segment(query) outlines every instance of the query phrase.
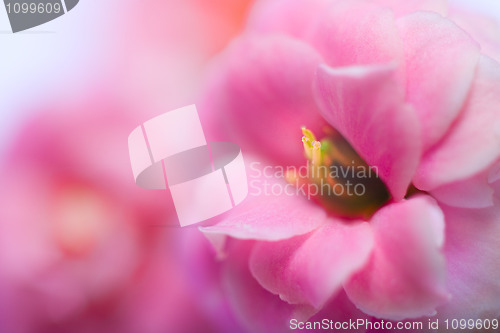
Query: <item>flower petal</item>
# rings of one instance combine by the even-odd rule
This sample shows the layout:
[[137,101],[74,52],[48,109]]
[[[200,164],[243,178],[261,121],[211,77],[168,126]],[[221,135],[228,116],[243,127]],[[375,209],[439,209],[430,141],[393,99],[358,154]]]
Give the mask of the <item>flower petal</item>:
[[481,172],[499,158],[500,152],[500,112],[498,108],[500,101],[500,65],[488,57],[482,56],[479,63],[475,81],[464,109],[453,125],[448,134],[442,140],[423,156],[414,181],[415,186],[424,191],[432,190],[442,185],[467,178]]
[[241,239],[251,239],[275,241],[289,238],[309,232],[324,223],[326,219],[326,214],[320,207],[299,197],[292,196],[281,199],[273,196],[263,196],[255,199],[252,198],[241,204],[240,209],[236,208],[221,222],[213,226],[205,227],[200,227],[200,230],[206,234],[222,234]]
[[446,221],[446,240],[445,252],[447,263],[447,284],[452,297],[451,301],[437,311],[442,318],[461,318],[465,319],[472,318],[492,319],[500,317],[500,262],[497,257],[500,252],[500,203],[496,201],[493,207],[482,209],[465,209],[442,206]]
[[[373,318],[367,315],[355,307],[353,303],[348,298],[344,290],[340,290],[338,294],[323,307],[324,308],[307,321],[314,322],[321,322],[327,317],[330,327],[335,327],[335,325],[339,323],[345,325],[342,327],[346,328],[344,321],[349,325],[350,320],[355,321],[362,320],[367,322],[371,322]],[[367,333],[368,327],[364,325],[361,325],[356,328],[356,333]],[[349,333],[349,330],[345,329],[343,330]],[[333,331],[322,330],[326,332],[331,332]],[[336,330],[337,333],[340,330]],[[349,328],[353,327],[347,326]],[[351,330],[350,332],[355,332]]]
[[261,153],[277,164],[297,165],[302,164],[304,160],[302,147],[300,143],[301,134],[299,129],[303,126],[319,131],[325,123],[317,110],[312,93],[312,82],[317,64],[320,62],[320,56],[313,48],[302,42],[283,35],[244,37],[236,40],[214,65],[208,77],[204,92],[199,103],[200,117],[210,140],[238,142],[244,151]]
[[445,133],[462,108],[472,83],[479,58],[479,47],[468,35],[451,21],[437,14],[426,12],[419,12],[400,18],[397,23],[404,45],[406,68],[407,101],[414,105],[421,124],[423,150],[425,151],[439,140]]
[[309,234],[278,242],[261,242],[257,243],[250,258],[250,268],[253,275],[262,286],[285,301],[292,304],[309,304],[318,309],[322,308],[325,303],[342,288],[343,282],[362,267],[368,259],[373,246],[373,240],[369,224],[365,222],[346,225],[339,221],[329,221],[329,223]]
[[391,10],[366,1],[339,0],[334,3],[327,0],[314,0],[300,1],[279,0],[258,2],[253,13],[250,17],[248,27],[250,31],[260,33],[283,33],[305,41],[313,45],[322,55],[328,64],[332,66],[343,66],[365,64],[371,64],[403,60],[402,42],[398,33],[394,16]]
[[320,65],[317,72],[317,78],[315,88],[317,99],[325,119],[343,135],[366,162],[370,165],[376,167],[380,177],[385,183],[396,200],[402,199],[405,194],[419,162],[420,154],[420,132],[418,119],[412,108],[404,103],[402,94],[394,78],[395,68],[389,65],[381,66],[351,67],[335,69]]
[[277,168],[275,177],[270,177],[274,175],[260,162],[250,163],[248,176],[249,180],[249,193],[247,198],[223,217],[220,222],[208,227],[200,227],[201,231],[205,233],[210,240],[219,244],[224,242],[217,235],[226,235],[241,239],[250,239],[274,241],[286,239],[295,236],[305,234],[319,227],[327,221],[326,213],[323,208],[307,199],[307,196],[295,191],[294,185],[288,183],[278,177],[281,169]]
[[247,27],[251,32],[267,34],[274,33],[281,33],[301,39],[306,39],[312,27],[319,16],[331,7],[331,2],[328,0],[314,0],[300,1],[278,0],[272,1],[257,1],[249,17]]
[[488,174],[483,173],[464,180],[441,186],[430,192],[434,198],[440,202],[453,207],[470,208],[484,208],[493,205],[493,194],[494,192],[488,181]]
[[[392,62],[403,64],[403,44],[398,32],[394,15],[390,10],[365,1],[336,1],[317,18],[315,27],[311,29],[310,35],[307,39],[321,54],[329,66],[336,67],[358,65],[369,65]],[[398,77],[403,74],[398,73]]]
[[481,48],[481,53],[490,57],[500,62],[500,29],[499,24],[493,16],[489,16],[474,12],[470,10],[463,9],[456,7],[450,8],[449,18],[453,20],[456,24],[465,30],[474,40],[480,44]]
[[493,184],[499,181],[500,179],[500,161],[496,161],[488,171],[487,173],[488,175],[488,182],[491,184]]
[[447,299],[447,295],[445,291],[445,266],[444,257],[440,250],[443,243],[444,233],[444,219],[441,211],[433,199],[427,196],[419,196],[408,200],[386,206],[374,215],[372,221],[375,238],[375,247],[370,261],[364,269],[353,277],[345,286],[345,290],[352,301],[362,310],[366,313],[381,318],[393,320],[399,320],[427,315],[433,315],[437,306]]
[[270,293],[260,286],[260,285],[251,274],[248,267],[248,260],[253,242],[245,241],[236,241],[231,244],[228,259],[223,263],[222,270],[222,284],[224,288],[231,306],[236,316],[249,332],[289,332],[290,320],[294,318],[300,321],[306,320],[316,312],[312,307],[305,305],[291,305],[279,299],[279,297]]
[[447,11],[447,5],[445,0],[407,0],[403,1],[399,0],[370,0],[373,2],[385,7],[388,7],[392,9],[396,15],[398,17],[412,13],[418,11],[425,11],[434,12],[446,17]]

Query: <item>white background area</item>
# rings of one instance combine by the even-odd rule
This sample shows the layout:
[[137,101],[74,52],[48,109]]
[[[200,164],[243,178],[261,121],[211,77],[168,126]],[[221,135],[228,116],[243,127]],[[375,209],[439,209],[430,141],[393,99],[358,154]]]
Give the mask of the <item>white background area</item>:
[[[3,1],[0,5],[0,153],[29,110],[33,111],[39,109],[46,99],[53,96],[63,89],[65,94],[76,93],[83,86],[90,76],[105,70],[103,66],[112,62],[112,54],[101,53],[105,46],[118,32],[114,30],[114,25],[108,25],[108,16],[114,13],[120,16],[120,8],[118,4],[124,0],[82,0],[75,8],[66,14],[54,20],[42,25],[17,34],[12,33]],[[95,64],[95,71],[89,71],[89,64]],[[87,66],[81,66],[84,61]]]

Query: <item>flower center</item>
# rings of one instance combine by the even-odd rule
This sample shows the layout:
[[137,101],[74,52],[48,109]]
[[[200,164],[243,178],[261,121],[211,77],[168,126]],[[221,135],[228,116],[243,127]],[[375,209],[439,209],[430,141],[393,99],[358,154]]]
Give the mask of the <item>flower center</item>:
[[100,195],[92,189],[79,185],[71,185],[63,186],[55,197],[54,210],[54,235],[57,243],[65,254],[76,257],[88,255],[94,250],[105,233],[109,232],[109,221],[112,217],[110,211],[110,207]]
[[287,180],[299,186],[305,183],[309,190],[310,197],[324,207],[328,211],[335,215],[351,218],[368,218],[380,207],[389,200],[390,195],[385,185],[379,177],[377,168],[369,166],[354,150],[340,134],[329,128],[325,130],[326,136],[321,140],[317,140],[313,132],[302,127],[302,139],[305,155],[307,159],[307,177],[302,177],[297,173],[292,171],[287,174]]

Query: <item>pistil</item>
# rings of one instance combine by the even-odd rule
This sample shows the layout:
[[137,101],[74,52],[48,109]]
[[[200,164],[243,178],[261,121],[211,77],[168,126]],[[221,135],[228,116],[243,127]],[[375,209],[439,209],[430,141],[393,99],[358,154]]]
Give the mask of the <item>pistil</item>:
[[384,184],[378,176],[376,168],[370,167],[354,150],[344,138],[330,128],[323,140],[317,140],[315,134],[307,128],[302,128],[302,141],[308,168],[308,175],[306,179],[301,178],[297,173],[292,174],[289,172],[286,177],[288,182],[298,186],[307,183],[309,188],[315,188],[314,195],[308,195],[331,213],[335,215],[353,218],[368,218],[381,206],[389,200],[390,196]]

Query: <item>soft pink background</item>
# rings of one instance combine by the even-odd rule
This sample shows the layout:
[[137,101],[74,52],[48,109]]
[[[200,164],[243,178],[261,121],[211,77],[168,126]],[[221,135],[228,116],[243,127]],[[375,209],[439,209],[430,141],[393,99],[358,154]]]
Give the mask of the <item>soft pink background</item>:
[[[134,185],[126,147],[128,133],[138,124],[164,111],[192,103],[207,64],[242,27],[250,0],[127,0],[81,0],[77,7],[62,18],[20,34],[11,35],[4,9],[0,11],[0,332],[238,332],[240,328],[217,289],[218,276],[207,276],[203,265],[214,261],[214,254],[197,230],[154,227],[172,218],[172,208],[166,194],[141,190]],[[500,6],[496,0],[453,0],[472,9],[500,16]]]

